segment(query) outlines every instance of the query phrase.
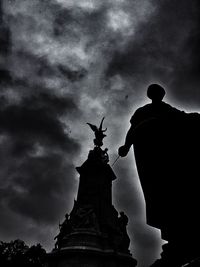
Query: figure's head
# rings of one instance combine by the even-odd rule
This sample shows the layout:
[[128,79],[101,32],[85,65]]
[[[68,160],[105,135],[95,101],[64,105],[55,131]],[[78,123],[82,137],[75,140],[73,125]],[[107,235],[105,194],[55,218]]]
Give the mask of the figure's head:
[[165,93],[165,92],[164,88],[157,84],[152,84],[148,87],[147,92],[148,99],[149,97],[152,101],[153,102],[161,102],[164,97]]

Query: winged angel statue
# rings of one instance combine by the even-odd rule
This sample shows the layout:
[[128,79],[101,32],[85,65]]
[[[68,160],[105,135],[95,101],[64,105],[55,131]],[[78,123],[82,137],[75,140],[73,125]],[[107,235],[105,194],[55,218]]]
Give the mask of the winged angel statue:
[[101,121],[99,128],[95,125],[88,123],[87,123],[90,127],[94,133],[95,135],[94,144],[96,147],[100,147],[103,146],[103,138],[107,136],[103,133],[107,131],[107,128],[103,130],[102,128],[103,126],[103,122],[105,117],[103,117],[103,119]]

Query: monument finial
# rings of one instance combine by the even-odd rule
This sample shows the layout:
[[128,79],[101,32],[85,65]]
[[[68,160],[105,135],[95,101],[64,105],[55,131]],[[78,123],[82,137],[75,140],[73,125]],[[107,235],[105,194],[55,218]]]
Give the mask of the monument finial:
[[100,124],[99,128],[95,125],[88,123],[87,123],[90,127],[94,133],[95,135],[95,139],[93,140],[95,145],[95,146],[99,147],[103,146],[103,138],[107,136],[103,133],[107,131],[107,128],[103,130],[103,122],[105,118],[106,117],[103,117]]

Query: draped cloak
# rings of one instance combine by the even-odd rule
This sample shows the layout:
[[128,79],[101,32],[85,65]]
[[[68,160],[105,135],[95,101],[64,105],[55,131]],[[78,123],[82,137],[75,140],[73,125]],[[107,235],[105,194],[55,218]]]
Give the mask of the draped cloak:
[[152,226],[161,229],[163,239],[170,240],[176,236],[177,238],[184,235],[187,240],[194,234],[200,237],[199,231],[200,221],[198,214],[200,202],[199,179],[199,175],[200,161],[199,157],[200,149],[200,115],[197,113],[186,113],[178,110],[163,102],[157,105],[149,104],[137,110],[130,121],[132,125],[130,131],[132,135],[132,142],[134,146],[134,150],[137,168],[146,203],[146,207],[147,223]]

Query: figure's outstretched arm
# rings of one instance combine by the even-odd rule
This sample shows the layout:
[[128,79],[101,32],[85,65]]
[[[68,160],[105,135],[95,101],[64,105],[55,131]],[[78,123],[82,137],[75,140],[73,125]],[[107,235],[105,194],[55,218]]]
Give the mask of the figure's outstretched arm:
[[125,139],[125,143],[124,146],[126,146],[129,150],[130,148],[131,147],[133,143],[134,135],[135,128],[132,124],[128,131]]
[[135,126],[134,128],[131,124],[131,126],[127,133],[125,140],[125,144],[119,148],[118,152],[119,156],[124,157],[128,154],[129,150],[133,143],[134,137],[134,130]]

